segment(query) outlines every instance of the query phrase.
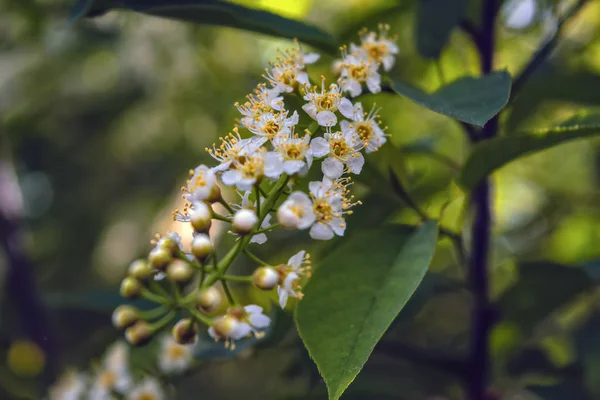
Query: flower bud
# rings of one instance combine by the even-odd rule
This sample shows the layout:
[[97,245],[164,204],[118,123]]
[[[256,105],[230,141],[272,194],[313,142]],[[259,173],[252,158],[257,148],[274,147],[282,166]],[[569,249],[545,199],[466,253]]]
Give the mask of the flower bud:
[[176,342],[182,345],[187,345],[195,343],[197,338],[197,332],[198,332],[196,324],[190,319],[182,319],[174,325],[172,331],[172,335]]
[[141,259],[134,261],[130,264],[128,270],[129,275],[137,279],[142,280],[146,280],[151,277],[153,273],[152,269],[146,260]]
[[279,223],[282,227],[297,229],[300,221],[298,215],[294,212],[292,208],[286,206],[285,201],[283,205],[278,208],[277,213],[277,219]]
[[114,326],[118,329],[122,329],[127,328],[131,326],[139,320],[139,315],[138,311],[134,307],[127,305],[121,305],[115,309],[112,315],[112,322]]
[[174,282],[181,283],[186,283],[190,281],[194,273],[193,269],[189,264],[184,261],[180,260],[173,260],[168,266],[166,271],[168,279]]
[[171,253],[165,249],[160,247],[155,247],[149,254],[148,259],[151,266],[156,269],[164,270],[171,261],[172,257]]
[[193,208],[190,212],[189,215],[191,223],[195,231],[199,233],[208,233],[212,223],[211,209],[206,203],[202,202],[195,202]]
[[274,288],[279,282],[279,275],[276,270],[271,267],[261,267],[256,269],[253,275],[253,282],[256,287],[262,290],[270,290]]
[[162,249],[166,251],[172,255],[176,255],[180,249],[179,244],[180,238],[178,234],[171,233],[159,239],[156,245],[156,249]]
[[196,234],[192,242],[192,253],[199,261],[203,262],[213,253],[214,247],[211,241],[209,236],[205,234]]
[[233,231],[238,234],[243,235],[250,233],[258,223],[258,218],[256,214],[253,210],[247,209],[241,209],[234,214],[233,221]]
[[228,338],[232,336],[232,334],[238,330],[240,322],[237,318],[231,315],[224,315],[224,316],[217,318],[209,330],[209,334],[212,330],[216,338]]
[[152,336],[152,331],[149,325],[146,321],[140,320],[130,327],[125,330],[125,336],[127,341],[132,345],[137,346],[141,346],[148,343]]
[[126,277],[122,282],[120,288],[120,292],[121,296],[129,299],[133,299],[139,297],[140,291],[141,293],[142,286],[139,281],[134,278],[130,277]]
[[212,286],[207,288],[202,289],[197,296],[196,300],[196,304],[198,308],[205,312],[209,313],[213,311],[218,308],[222,301],[222,294],[216,287]]

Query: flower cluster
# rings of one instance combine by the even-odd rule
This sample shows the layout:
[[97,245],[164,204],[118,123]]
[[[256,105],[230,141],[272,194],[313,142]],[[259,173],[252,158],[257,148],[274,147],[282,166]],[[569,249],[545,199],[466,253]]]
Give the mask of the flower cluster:
[[[381,72],[392,68],[398,49],[389,36],[389,27],[381,26],[378,33],[364,31],[360,33],[361,44],[341,48],[342,58],[336,65],[337,77],[331,83],[322,75],[318,85],[312,84],[306,67],[319,59],[319,54],[303,52],[297,43],[293,49],[282,52],[266,71],[264,79],[242,103],[234,104],[240,114],[239,124],[205,151],[216,161],[211,166],[201,165],[192,170],[183,190],[183,206],[173,212],[173,220],[192,225],[194,234],[191,242],[184,244],[178,235],[170,233],[153,241],[154,246],[147,258],[133,262],[121,287],[122,296],[129,298],[143,297],[160,305],[157,309],[144,313],[128,306],[118,307],[113,316],[115,326],[126,329],[125,336],[131,344],[142,344],[172,319],[176,310],[188,315],[175,324],[172,335],[178,343],[189,344],[195,341],[201,324],[208,326],[208,334],[233,349],[237,340],[251,336],[260,337],[271,321],[258,305],[239,305],[228,288],[228,281],[250,282],[262,290],[277,290],[280,307],[285,308],[290,298],[302,299],[301,283],[310,276],[310,256],[304,251],[298,252],[285,263],[271,264],[259,259],[250,249],[250,244],[261,244],[267,241],[267,235],[277,228],[304,230],[315,240],[328,240],[345,234],[347,217],[355,206],[361,204],[351,193],[352,177],[361,173],[365,162],[365,154],[375,152],[387,141],[376,107],[366,113],[361,103],[353,99],[366,88],[373,93],[380,91]],[[216,257],[211,228],[215,219],[230,224],[229,232],[237,237],[236,243],[224,256]],[[225,273],[240,254],[249,257],[258,267],[251,276],[230,276]],[[322,179],[308,183],[308,191],[297,190],[295,186],[316,163],[322,172]],[[232,202],[225,198],[236,191],[240,199]]]
[[[49,400],[77,400],[83,398],[93,400],[105,400],[117,397],[129,400],[163,400],[167,398],[160,382],[155,378],[148,376],[141,380],[136,382],[130,369],[129,354],[129,347],[124,342],[117,342],[108,348],[101,362],[89,373],[79,372],[75,370],[69,370],[49,389]],[[166,335],[161,338],[161,345],[158,357],[157,367],[162,374],[168,375],[182,373],[190,367],[193,360],[192,346],[178,344],[170,335]]]

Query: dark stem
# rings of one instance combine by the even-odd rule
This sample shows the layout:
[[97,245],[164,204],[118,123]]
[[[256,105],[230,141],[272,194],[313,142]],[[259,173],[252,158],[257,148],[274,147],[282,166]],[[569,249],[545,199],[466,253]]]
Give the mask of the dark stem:
[[[47,361],[46,374],[49,383],[53,380],[57,372],[56,367],[57,355],[56,344],[45,307],[40,296],[34,274],[34,268],[25,251],[21,195],[12,163],[7,154],[0,154],[0,245],[5,256],[7,268],[6,279],[6,292],[7,300],[17,308],[20,316],[23,329],[26,336],[37,344],[44,353]],[[0,143],[5,144],[5,151],[8,147],[6,141],[0,136]]]
[[[474,208],[474,221],[472,227],[472,250],[469,261],[468,282],[473,294],[472,326],[471,331],[470,366],[468,370],[467,387],[469,400],[486,400],[486,392],[489,378],[491,361],[490,356],[489,341],[492,324],[491,311],[489,295],[489,254],[492,230],[492,213],[490,197],[490,182],[486,179],[473,191],[472,200]],[[495,44],[495,23],[499,5],[498,0],[484,0],[482,5],[481,36],[480,51],[481,73],[485,75],[493,71]],[[498,129],[498,117],[496,116],[484,126],[477,140],[486,140],[496,136]]]
[[512,100],[514,100],[515,96],[526,82],[548,57],[556,46],[560,37],[561,32],[566,22],[572,17],[586,4],[588,0],[579,0],[568,9],[559,19],[556,30],[551,38],[544,43],[535,53],[530,61],[519,75],[515,79],[512,86],[511,93]]

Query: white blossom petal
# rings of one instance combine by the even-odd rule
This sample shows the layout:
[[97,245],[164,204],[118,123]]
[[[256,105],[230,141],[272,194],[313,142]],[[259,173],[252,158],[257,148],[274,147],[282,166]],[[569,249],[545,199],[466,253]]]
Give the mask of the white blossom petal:
[[316,240],[329,240],[334,237],[334,233],[330,227],[323,223],[319,222],[313,225],[312,225],[311,229],[309,233],[311,237]]
[[332,157],[327,157],[322,163],[322,171],[324,175],[330,178],[335,179],[339,177],[343,174],[344,170],[344,165],[341,161],[336,158]]
[[235,185],[241,178],[241,174],[239,171],[235,170],[228,170],[222,174],[221,179],[225,185],[230,186]]
[[349,157],[349,158],[346,163],[350,172],[354,174],[360,174],[365,162],[363,155],[360,153],[356,153]]
[[322,137],[316,137],[311,140],[310,144],[313,157],[319,158],[329,154],[330,150],[330,146],[329,141]]
[[327,127],[328,126],[332,126],[336,125],[337,121],[337,117],[334,112],[328,111],[321,111],[317,113],[316,119],[319,125]]
[[354,108],[350,100],[346,98],[342,98],[338,107],[339,110],[343,116],[350,119],[353,117],[354,113]]

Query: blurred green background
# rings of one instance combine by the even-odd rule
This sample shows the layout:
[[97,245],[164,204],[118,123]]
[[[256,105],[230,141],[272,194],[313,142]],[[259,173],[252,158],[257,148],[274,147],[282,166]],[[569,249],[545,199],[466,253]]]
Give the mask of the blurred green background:
[[[31,336],[22,307],[3,289],[0,320],[0,399],[37,398],[36,388],[54,380],[54,374],[70,366],[86,369],[119,334],[110,324],[110,312],[121,302],[117,288],[130,261],[147,253],[153,233],[173,230],[190,237],[171,222],[170,211],[179,206],[180,190],[190,168],[211,161],[203,149],[231,130],[238,113],[233,106],[255,87],[267,62],[292,42],[223,27],[199,26],[117,11],[94,19],[69,24],[70,0],[0,0],[0,156],[14,167],[22,194],[27,253],[48,318],[47,335],[55,351],[45,356],[45,370],[37,371],[35,354],[25,351],[10,363],[9,348]],[[493,332],[494,387],[500,399],[600,399],[600,294],[595,285],[600,276],[600,149],[598,140],[581,140],[510,163],[494,176],[496,216],[492,289],[504,316]],[[470,299],[463,282],[463,273],[446,238],[439,248],[427,278],[385,337],[344,399],[461,399],[460,385],[452,374],[423,364],[440,353],[463,355],[468,343]],[[356,186],[364,204],[349,221],[348,234],[391,220],[413,223],[419,221],[390,188],[382,168],[392,161],[404,170],[406,186],[426,212],[457,233],[469,224],[469,213],[463,213],[465,198],[453,182],[457,166],[463,162],[469,147],[459,124],[393,94],[380,94],[376,99],[396,150],[369,156],[370,169]],[[478,71],[477,51],[462,30],[455,30],[438,63],[419,56],[415,43],[416,1],[316,0],[247,1],[241,3],[306,21],[339,36],[343,42],[355,41],[358,28],[387,22],[398,35],[400,54],[391,75],[427,90]],[[279,314],[272,340],[234,355],[217,350],[192,372],[176,382],[177,398],[233,399],[325,399],[325,388],[298,338],[289,314]],[[600,110],[600,2],[592,1],[568,25],[558,48],[502,116],[502,134],[509,135],[529,128],[554,126],[580,111]],[[518,30],[499,20],[497,69],[507,68],[514,77],[553,27],[548,11],[570,2],[538,1],[538,19]],[[269,261],[286,260],[298,247],[309,250],[317,267],[319,256],[340,241],[315,245],[305,232],[272,238],[259,253]],[[328,72],[335,55],[325,55],[309,72],[313,78]],[[7,265],[0,250],[0,281],[8,290]],[[265,296],[239,287],[238,293],[268,305]],[[366,96],[361,102],[370,104],[376,96]]]

